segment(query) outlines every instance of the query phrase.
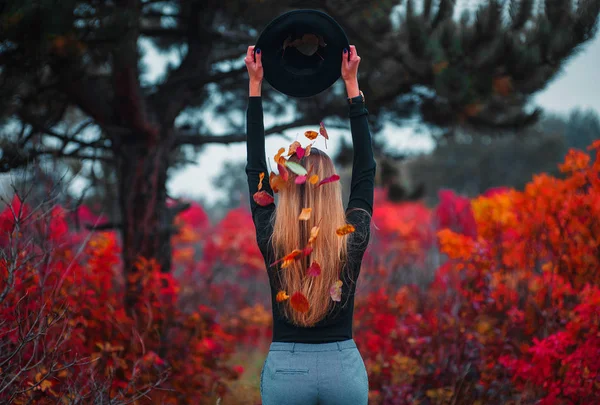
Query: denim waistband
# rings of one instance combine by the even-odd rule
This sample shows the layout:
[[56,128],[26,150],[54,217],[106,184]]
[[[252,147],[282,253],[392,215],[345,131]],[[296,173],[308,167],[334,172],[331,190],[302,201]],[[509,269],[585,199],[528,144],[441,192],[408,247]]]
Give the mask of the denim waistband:
[[269,351],[288,351],[292,352],[296,351],[305,352],[318,352],[340,350],[352,348],[356,348],[356,342],[352,339],[342,341],[323,343],[304,343],[282,342],[271,342]]

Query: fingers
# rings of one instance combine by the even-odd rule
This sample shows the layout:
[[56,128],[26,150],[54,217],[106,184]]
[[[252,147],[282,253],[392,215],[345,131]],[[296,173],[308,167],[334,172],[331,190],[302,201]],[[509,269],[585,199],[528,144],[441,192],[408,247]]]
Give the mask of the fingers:
[[253,54],[254,54],[254,50],[255,46],[249,46],[247,50],[246,60],[252,61],[254,59]]
[[360,60],[360,58],[358,55],[356,51],[356,47],[354,45],[350,45],[350,59],[351,61]]
[[348,66],[348,62],[349,58],[348,51],[349,50],[345,49],[342,52],[342,68],[347,68]]
[[258,49],[255,54],[255,60],[257,68],[262,68],[262,53],[260,49]]

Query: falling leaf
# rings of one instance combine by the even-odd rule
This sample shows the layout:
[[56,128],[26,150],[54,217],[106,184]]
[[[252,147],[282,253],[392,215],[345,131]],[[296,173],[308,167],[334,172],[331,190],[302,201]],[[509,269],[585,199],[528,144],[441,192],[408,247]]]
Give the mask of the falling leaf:
[[298,148],[300,147],[301,149],[301,146],[300,142],[296,141],[295,141],[290,145],[287,156],[291,156],[296,153]]
[[306,221],[310,219],[312,208],[303,208],[298,218],[300,220]]
[[317,237],[319,232],[319,227],[317,226],[313,226],[310,232],[310,236],[308,242],[310,244],[311,244],[315,241]]
[[321,273],[321,266],[315,261],[314,260],[307,270],[307,275],[315,277],[320,275]]
[[315,184],[319,181],[319,179],[318,175],[315,174],[311,176],[310,175],[309,182],[314,185]]
[[336,174],[333,175],[324,179],[319,182],[318,186],[337,181],[340,179],[340,176]]
[[270,194],[263,190],[264,191],[259,191],[255,193],[254,192],[253,198],[256,203],[261,206],[268,206],[268,205],[273,203],[274,202],[274,198]]
[[308,139],[313,140],[317,138],[319,134],[315,131],[309,130],[304,132],[306,133],[304,134]]
[[302,251],[298,249],[294,249],[293,251],[282,258],[271,264],[271,266],[273,266],[281,262],[283,262],[281,267],[284,268],[289,267],[290,264],[294,261],[300,258],[302,254]]
[[297,185],[304,184],[306,181],[306,175],[300,175],[302,176],[297,176],[295,180],[295,184],[299,184]]
[[274,158],[276,164],[284,164],[285,162],[285,158],[281,156],[285,151],[285,148],[281,147],[283,148],[280,148]]
[[290,298],[286,293],[286,292],[282,290],[278,292],[276,296],[276,300],[277,302],[281,302],[286,300],[289,298]]
[[325,139],[325,146],[327,149],[327,140],[329,140],[329,137],[326,129],[323,122],[320,122],[320,127],[319,132]]
[[289,178],[289,173],[285,166],[282,164],[278,164],[278,167],[279,175],[284,182],[287,182]]
[[308,256],[313,252],[313,248],[311,244],[308,244],[303,250],[302,252],[303,256]]
[[264,179],[265,175],[264,171],[263,173],[262,171],[259,175],[258,191],[260,191],[262,188],[262,183]]
[[285,166],[294,173],[298,175],[306,175],[307,173],[306,169],[301,165],[297,163],[288,161]]
[[309,309],[309,303],[306,297],[300,292],[295,292],[291,297],[290,303],[293,309],[299,312],[303,312],[304,313],[308,311]]
[[305,155],[306,157],[310,155],[311,150],[312,146],[312,144],[309,144],[305,149]]
[[269,179],[269,183],[274,193],[278,193],[280,189],[284,188],[286,184],[286,183],[280,176],[275,174],[276,173],[272,172],[271,171]]
[[343,282],[340,280],[338,280],[331,286],[330,291],[330,295],[332,300],[337,302],[341,301],[341,293]]
[[296,151],[295,152],[298,158],[301,159],[305,156],[305,149],[300,146],[296,149]]
[[355,232],[355,228],[354,226],[350,224],[347,224],[341,227],[336,230],[336,234],[339,236],[343,236],[347,234],[349,234]]

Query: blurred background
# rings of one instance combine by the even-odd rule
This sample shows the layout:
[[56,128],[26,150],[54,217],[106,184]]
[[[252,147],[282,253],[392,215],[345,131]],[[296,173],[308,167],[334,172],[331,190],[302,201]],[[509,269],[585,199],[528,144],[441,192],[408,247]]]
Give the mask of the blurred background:
[[[289,9],[314,8],[327,12],[340,23],[361,57],[359,84],[365,94],[378,165],[373,234],[357,290],[354,333],[369,373],[371,404],[600,404],[600,319],[600,169],[594,145],[600,138],[600,39],[597,34],[600,0],[278,0],[111,0],[9,0],[0,3],[0,247],[0,397],[3,403],[87,403],[260,404],[260,374],[271,336],[271,310],[266,272],[255,241],[245,174],[245,114],[249,86],[243,57],[268,22]],[[340,80],[325,92],[307,99],[293,99],[263,85],[268,159],[323,121],[332,139],[315,144],[334,158],[347,196],[352,156],[345,90]]]

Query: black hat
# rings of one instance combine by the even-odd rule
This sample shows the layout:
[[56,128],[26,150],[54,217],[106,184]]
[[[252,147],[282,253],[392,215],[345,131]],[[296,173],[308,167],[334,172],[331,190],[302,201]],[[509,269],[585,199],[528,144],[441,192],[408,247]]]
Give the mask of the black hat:
[[264,77],[271,86],[282,93],[295,97],[307,97],[315,95],[329,88],[341,75],[341,65],[343,48],[349,49],[349,43],[346,35],[341,26],[331,17],[325,13],[317,10],[307,10],[303,9],[288,12],[279,16],[269,23],[261,34],[254,49],[260,49],[264,71]]

